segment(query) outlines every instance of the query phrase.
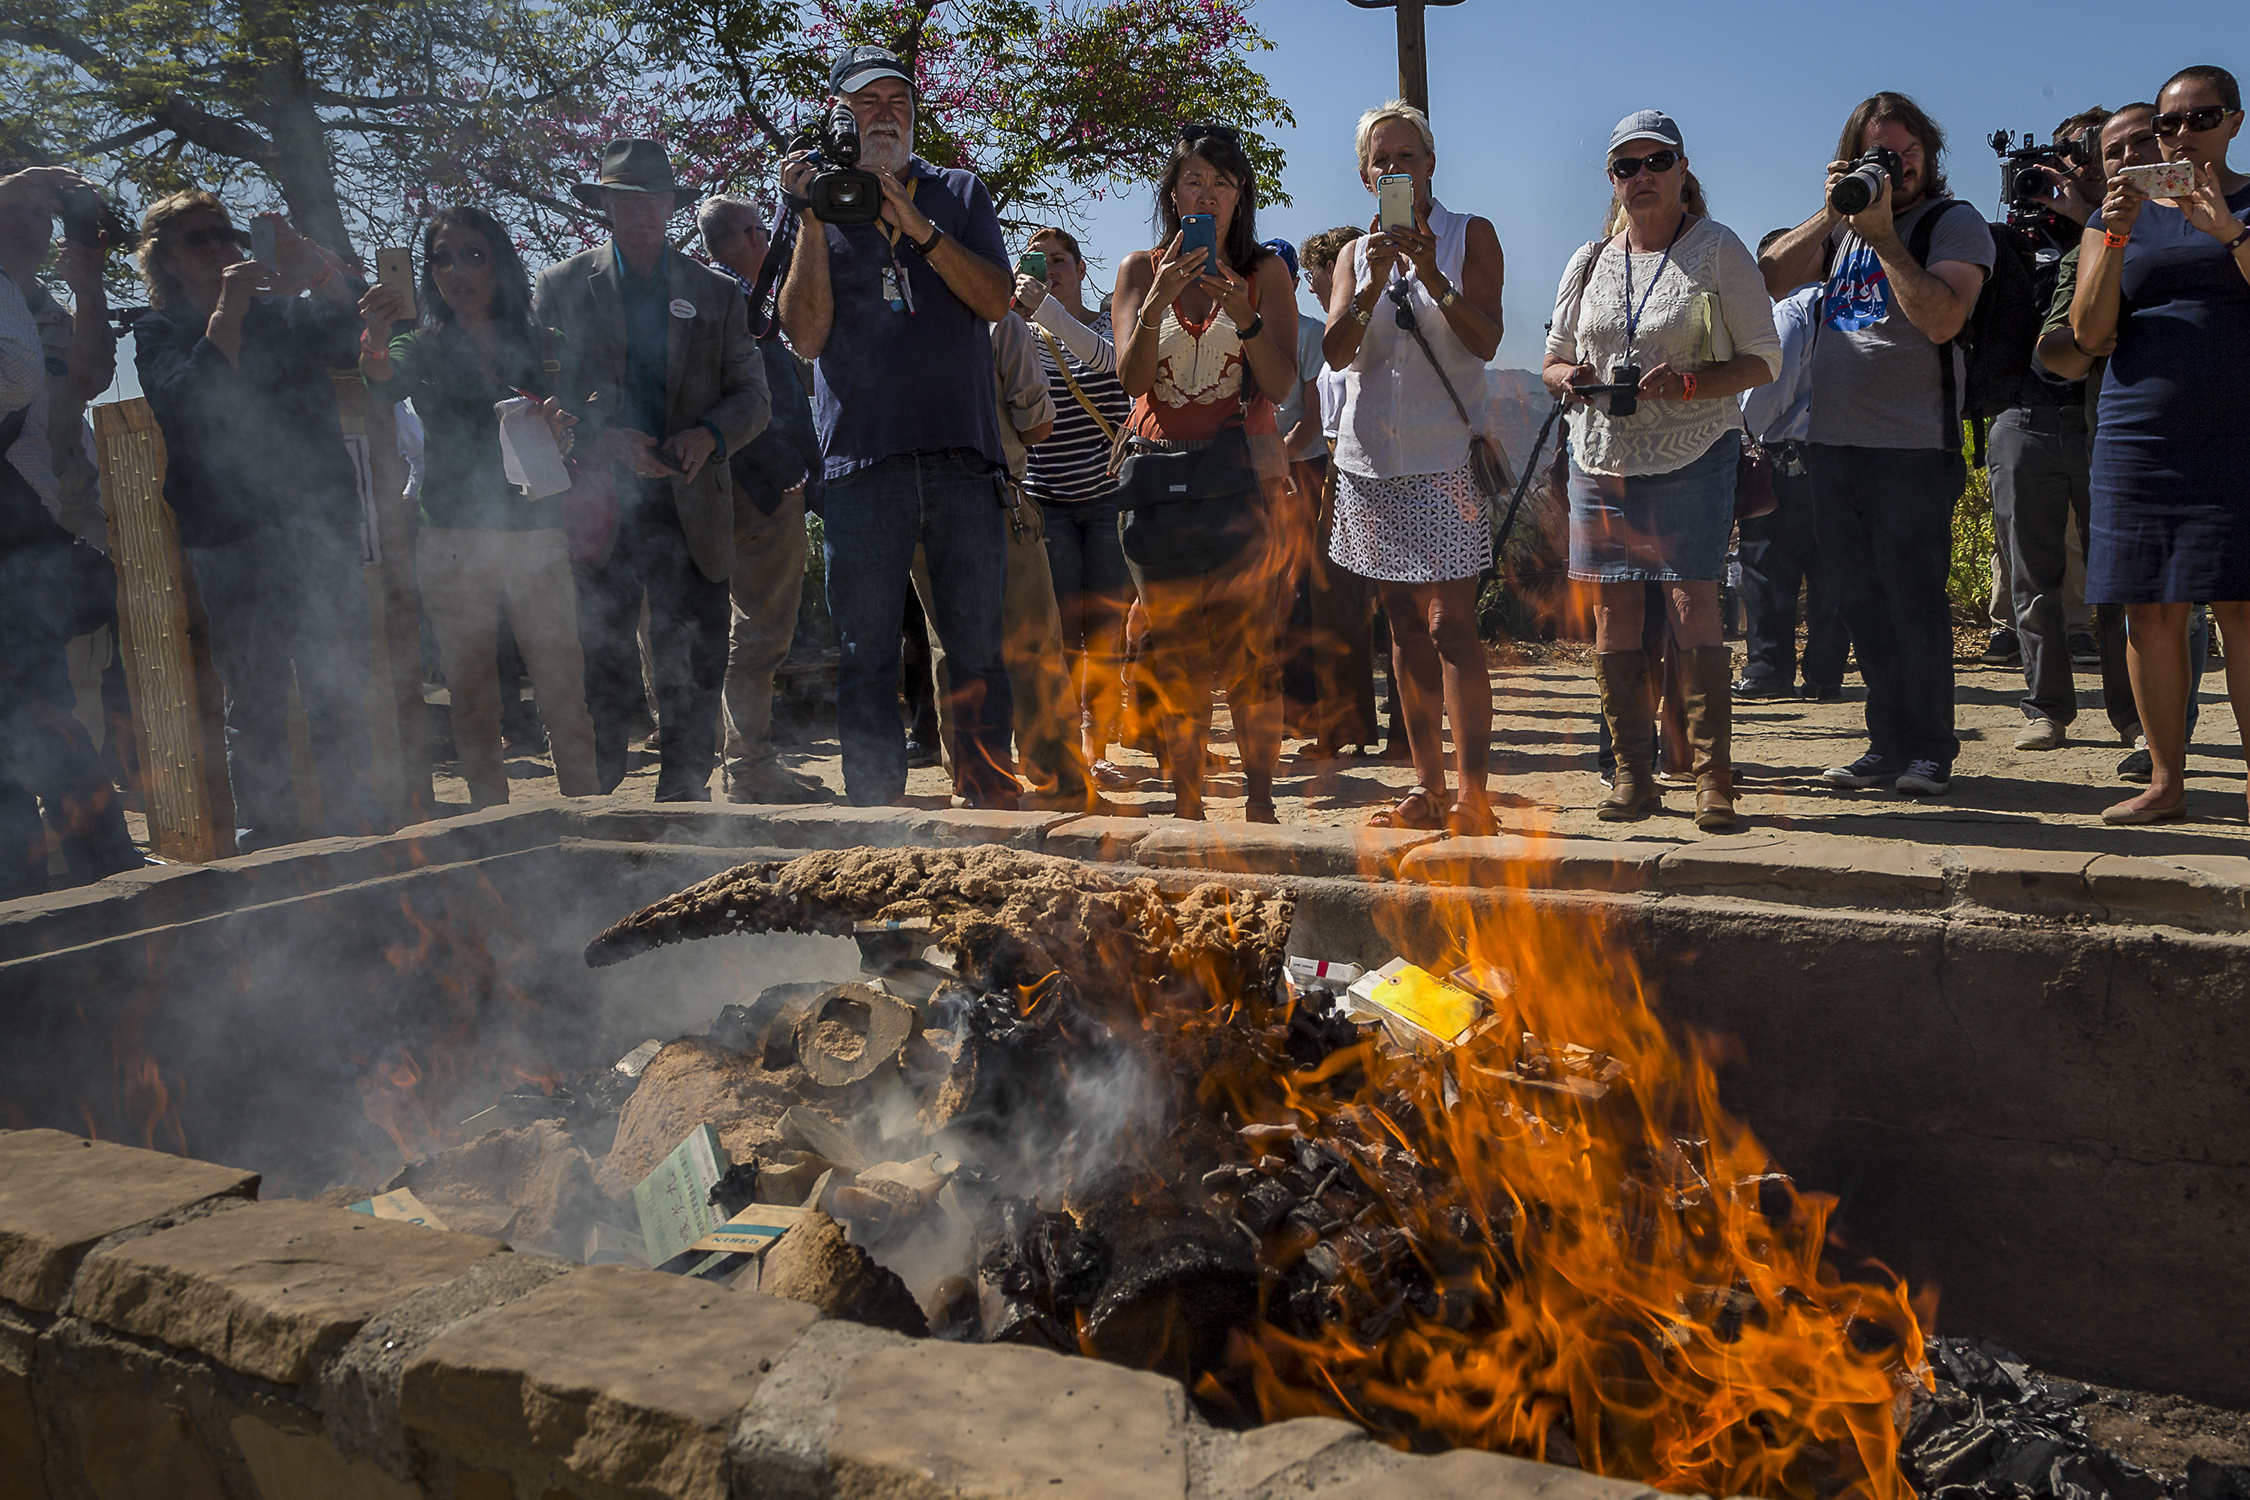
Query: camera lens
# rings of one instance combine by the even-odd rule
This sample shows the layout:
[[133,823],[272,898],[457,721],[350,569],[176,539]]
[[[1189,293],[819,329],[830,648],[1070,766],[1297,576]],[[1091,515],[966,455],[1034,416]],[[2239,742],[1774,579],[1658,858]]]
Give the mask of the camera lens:
[[2024,168],[2014,174],[2011,183],[2011,196],[2015,198],[2043,199],[2051,195],[2050,180],[2036,168]]

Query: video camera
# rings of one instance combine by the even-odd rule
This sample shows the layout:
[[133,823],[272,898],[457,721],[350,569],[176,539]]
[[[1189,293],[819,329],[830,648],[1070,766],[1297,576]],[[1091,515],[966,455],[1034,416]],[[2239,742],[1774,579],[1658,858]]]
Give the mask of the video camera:
[[857,168],[861,145],[859,124],[849,104],[838,102],[816,126],[804,126],[790,143],[791,151],[810,151],[815,172],[805,185],[804,197],[815,217],[826,223],[844,226],[872,224],[879,216],[882,203],[881,184],[874,174]]
[[61,190],[61,219],[66,240],[94,248],[102,248],[102,235],[107,234],[109,243],[106,248],[113,251],[130,251],[138,244],[139,232],[92,187],[72,186]]
[[1880,193],[1885,179],[1895,184],[1903,174],[1903,164],[1897,153],[1886,147],[1877,146],[1870,149],[1852,165],[1851,171],[1834,185],[1829,194],[1829,206],[1840,215],[1854,215],[1866,209]]
[[2001,185],[2000,202],[2006,225],[2035,246],[2045,239],[2063,244],[2076,241],[2078,228],[2049,206],[2058,186],[2049,171],[2066,176],[2094,162],[2096,147],[2090,133],[2042,146],[2035,143],[2032,131],[2023,133],[2020,146],[2010,132],[2002,128],[1986,138],[2000,158]]

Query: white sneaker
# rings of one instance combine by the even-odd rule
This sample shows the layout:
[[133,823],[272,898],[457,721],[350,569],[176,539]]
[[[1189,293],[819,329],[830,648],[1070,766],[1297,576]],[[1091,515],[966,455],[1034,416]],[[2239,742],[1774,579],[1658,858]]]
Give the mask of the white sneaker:
[[2035,717],[2028,720],[2015,739],[2015,748],[2020,751],[2046,751],[2061,748],[2066,744],[2066,728],[2062,723],[2043,717]]

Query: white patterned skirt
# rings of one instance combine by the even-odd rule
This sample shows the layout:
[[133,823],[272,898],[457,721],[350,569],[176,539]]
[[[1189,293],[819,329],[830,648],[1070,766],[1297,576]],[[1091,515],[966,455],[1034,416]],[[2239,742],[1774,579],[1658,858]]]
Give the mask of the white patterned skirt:
[[1490,563],[1491,527],[1485,501],[1476,488],[1471,467],[1467,464],[1450,473],[1368,478],[1339,469],[1329,550],[1332,560],[1359,576],[1381,581],[1428,583],[1474,578]]

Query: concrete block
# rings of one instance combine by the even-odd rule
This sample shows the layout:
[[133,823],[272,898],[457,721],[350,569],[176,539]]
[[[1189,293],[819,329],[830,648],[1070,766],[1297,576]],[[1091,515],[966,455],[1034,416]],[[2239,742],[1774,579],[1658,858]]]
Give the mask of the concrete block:
[[434,1338],[406,1367],[400,1394],[400,1418],[418,1442],[470,1465],[509,1467],[526,1456],[552,1461],[587,1482],[693,1500],[724,1500],[727,1490],[724,1456],[728,1433],[767,1371],[818,1318],[809,1307],[751,1293],[740,1293],[654,1272],[604,1266],[572,1270],[524,1297]]
[[159,1495],[168,1500],[228,1500],[215,1462],[185,1410],[136,1391],[76,1394],[69,1402],[70,1427],[77,1461],[87,1488],[97,1500],[148,1500]]
[[54,952],[154,926],[193,920],[226,909],[229,882],[214,867],[170,864],[128,870],[85,886],[0,903],[0,962]]
[[1366,1447],[1370,1441],[1365,1431],[1352,1423],[1327,1418],[1299,1418],[1235,1433],[1218,1434],[1203,1472],[1196,1475],[1196,1500],[1252,1493],[1288,1471],[1313,1462],[1339,1448]]
[[82,1258],[100,1239],[218,1198],[251,1198],[257,1189],[259,1175],[184,1158],[85,1139],[54,1130],[0,1132],[0,1297],[37,1312],[57,1312]]
[[1102,1496],[1114,1500],[1186,1500],[1189,1432],[1184,1389],[1172,1380],[1099,1362],[1014,1346],[972,1346],[904,1338],[846,1324],[822,1324],[781,1362],[745,1418],[732,1453],[737,1494],[819,1494],[843,1500],[935,1500],[939,1497]]
[[1405,856],[1398,871],[1401,881],[1472,887],[1638,892],[1652,884],[1658,862],[1674,846],[1650,842],[1503,836],[1448,839],[1421,846]]
[[1599,1477],[1576,1469],[1507,1456],[1458,1449],[1436,1457],[1401,1459],[1333,1487],[1316,1483],[1288,1491],[1292,1494],[1313,1496],[1350,1494],[1356,1500],[1666,1500],[1658,1491],[1631,1482]]
[[2007,850],[1967,848],[1960,851],[1966,880],[1964,892],[1969,900],[1983,905],[2002,906],[2057,902],[2084,905],[2092,899],[2084,874],[2096,856],[2090,853],[2049,850]]
[[2200,868],[2184,859],[2105,855],[2092,859],[2084,874],[2092,899],[2108,907],[2194,917],[2212,915],[2216,909],[2239,914],[2243,882],[2229,880],[2223,871],[2225,862],[2250,868],[2250,859],[2234,856],[2197,856],[2206,865],[2219,864],[2221,869]]
[[1668,891],[1740,886],[1768,886],[1793,891],[1865,898],[1935,897],[1944,890],[1944,868],[1937,851],[1916,845],[1798,835],[1752,833],[1701,840],[1673,848],[1657,863],[1657,886]]
[[1146,817],[1118,816],[1085,816],[1072,818],[1047,829],[1040,847],[1041,852],[1096,863],[1119,863],[1131,860],[1134,848],[1162,824]]
[[154,1338],[210,1357],[233,1370],[289,1386],[305,1381],[317,1355],[349,1338],[376,1313],[425,1287],[456,1278],[476,1262],[507,1250],[500,1240],[444,1232],[300,1202],[278,1201],[248,1205],[135,1239],[88,1257],[71,1292],[72,1313],[122,1332]]
[[347,1459],[320,1434],[286,1432],[254,1416],[243,1415],[229,1423],[229,1430],[263,1500],[297,1500],[301,1497],[319,1497],[323,1500],[424,1500],[426,1493],[419,1485],[394,1478],[366,1459]]
[[1215,873],[1315,877],[1397,878],[1401,861],[1412,851],[1438,840],[1438,833],[1403,829],[1278,827],[1255,824],[1173,822],[1165,823],[1135,844],[1132,857],[1143,867],[1204,870]]
[[1069,821],[1073,814],[1053,812],[948,809],[911,815],[906,820],[910,836],[908,842],[941,847],[993,844],[1015,849],[1039,850],[1046,830]]

